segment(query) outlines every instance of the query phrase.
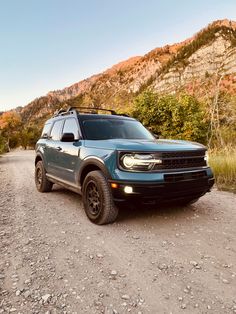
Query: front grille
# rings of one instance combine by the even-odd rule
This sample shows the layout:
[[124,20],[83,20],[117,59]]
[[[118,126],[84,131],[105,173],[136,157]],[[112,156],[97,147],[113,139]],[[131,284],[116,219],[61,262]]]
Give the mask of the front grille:
[[185,159],[187,158],[177,159],[171,159],[167,160],[163,159],[162,162],[162,164],[155,165],[154,170],[163,169],[167,169],[192,168],[206,166],[206,162],[204,159],[204,157],[199,157],[197,158],[193,158]]
[[172,169],[194,168],[206,166],[205,155],[205,150],[199,150],[195,151],[190,151],[170,152],[166,152],[158,153],[154,154],[156,158],[161,158],[162,160],[162,164],[157,164],[155,165],[153,170]]
[[195,157],[200,157],[205,155],[205,150],[196,150],[194,151],[183,151],[167,152],[162,152],[161,155],[164,158],[174,158]]

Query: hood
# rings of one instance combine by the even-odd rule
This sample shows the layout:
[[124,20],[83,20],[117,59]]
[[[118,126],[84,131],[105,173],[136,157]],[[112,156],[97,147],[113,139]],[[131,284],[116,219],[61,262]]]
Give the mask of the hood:
[[197,143],[188,141],[178,140],[166,140],[162,139],[150,140],[138,140],[116,139],[111,139],[107,140],[85,140],[85,146],[90,147],[104,149],[116,150],[127,151],[166,151],[181,151],[186,150],[207,149],[204,145]]

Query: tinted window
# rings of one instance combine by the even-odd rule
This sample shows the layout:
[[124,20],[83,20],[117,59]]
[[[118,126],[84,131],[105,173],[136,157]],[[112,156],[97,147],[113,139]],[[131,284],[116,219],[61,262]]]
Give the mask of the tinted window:
[[102,119],[95,119],[91,120],[84,120],[83,125],[84,131],[87,139],[93,140],[97,140],[116,139],[116,138],[123,139],[145,139],[147,140],[154,139],[150,132],[140,123],[137,121],[128,120]]
[[79,136],[78,135],[78,125],[75,119],[73,118],[68,118],[70,119],[66,119],[63,129],[63,133],[73,133],[76,141],[77,139],[78,141]]
[[41,137],[43,138],[44,136],[44,138],[49,136],[49,132],[51,127],[51,123],[46,123],[48,124],[45,124],[43,129],[42,132]]
[[63,120],[58,120],[60,121],[56,121],[53,126],[51,132],[50,136],[52,140],[60,140],[61,134],[61,130],[63,122]]

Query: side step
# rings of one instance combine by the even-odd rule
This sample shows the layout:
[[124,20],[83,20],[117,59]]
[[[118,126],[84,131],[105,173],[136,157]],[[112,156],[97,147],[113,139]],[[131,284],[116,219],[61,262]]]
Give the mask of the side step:
[[82,193],[82,191],[81,186],[79,186],[77,185],[62,179],[52,175],[46,173],[46,175],[49,181],[51,182],[59,185],[65,187],[65,188],[70,190],[81,195]]

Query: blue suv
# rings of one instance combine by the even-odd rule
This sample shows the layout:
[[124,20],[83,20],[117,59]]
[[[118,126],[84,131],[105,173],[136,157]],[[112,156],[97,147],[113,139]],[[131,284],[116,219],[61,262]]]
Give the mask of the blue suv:
[[214,183],[213,173],[207,162],[207,154],[206,147],[201,144],[179,140],[171,140],[157,139],[138,121],[125,115],[116,114],[113,110],[105,110],[110,114],[104,114],[105,109],[78,107],[72,107],[67,110],[60,110],[50,119],[45,124],[41,136],[36,145],[35,172],[35,181],[38,191],[43,192],[51,191],[53,184],[58,184],[82,195],[85,212],[92,222],[98,224],[105,224],[113,222],[117,217],[119,204],[126,202],[161,203],[159,202],[173,201],[179,204],[193,203],[210,190]]

